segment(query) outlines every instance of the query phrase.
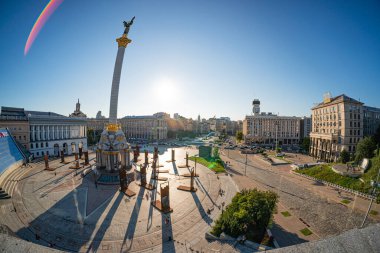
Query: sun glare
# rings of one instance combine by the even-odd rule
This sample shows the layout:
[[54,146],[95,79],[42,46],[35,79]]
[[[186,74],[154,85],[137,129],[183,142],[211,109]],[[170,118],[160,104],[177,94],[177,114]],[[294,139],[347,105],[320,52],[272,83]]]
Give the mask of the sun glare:
[[153,96],[157,98],[162,101],[163,100],[165,100],[165,104],[171,102],[169,101],[177,100],[179,95],[179,91],[178,86],[174,80],[169,78],[160,78],[154,85],[154,89],[153,87],[154,92]]

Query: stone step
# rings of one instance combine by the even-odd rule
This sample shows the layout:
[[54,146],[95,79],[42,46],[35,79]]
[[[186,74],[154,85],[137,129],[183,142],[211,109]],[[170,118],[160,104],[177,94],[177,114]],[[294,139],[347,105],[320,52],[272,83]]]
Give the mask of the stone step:
[[0,198],[5,196],[9,196],[6,192],[2,192],[1,194],[0,192]]
[[0,199],[9,199],[12,197],[7,194],[3,196],[1,195],[0,194]]

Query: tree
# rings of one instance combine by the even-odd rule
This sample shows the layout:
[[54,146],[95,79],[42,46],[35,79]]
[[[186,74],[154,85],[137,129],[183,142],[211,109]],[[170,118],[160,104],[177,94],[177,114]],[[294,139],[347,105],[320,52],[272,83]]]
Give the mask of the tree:
[[276,205],[278,201],[278,197],[276,193],[269,191],[260,191],[256,189],[252,189],[250,190],[243,190],[235,195],[231,204],[226,207],[226,209],[216,221],[216,222],[212,229],[211,233],[218,236],[223,232],[227,233],[229,235],[236,237],[240,235],[255,234],[262,234],[269,223],[276,208]]
[[340,159],[342,163],[346,163],[349,162],[350,158],[350,154],[344,149],[340,154]]
[[236,138],[239,143],[242,139],[243,141],[243,135],[242,131],[237,131],[236,134]]
[[304,137],[302,141],[301,148],[302,146],[302,149],[308,152],[310,147],[310,137]]
[[374,156],[374,152],[376,148],[376,144],[372,137],[366,137],[358,142],[355,155],[355,162],[359,163],[362,159],[367,158],[371,158]]
[[213,158],[215,159],[219,158],[219,148],[218,147],[214,147],[213,150]]

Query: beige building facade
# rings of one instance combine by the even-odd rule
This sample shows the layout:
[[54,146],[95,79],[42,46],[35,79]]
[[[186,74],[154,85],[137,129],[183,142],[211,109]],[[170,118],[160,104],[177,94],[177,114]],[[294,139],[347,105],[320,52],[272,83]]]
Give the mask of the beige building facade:
[[300,122],[301,118],[297,117],[282,116],[278,116],[270,113],[266,114],[267,113],[258,113],[254,115],[246,116],[243,122],[243,133],[246,144],[252,143],[265,144],[292,145],[299,144],[300,140]]
[[119,120],[123,130],[127,138],[133,138],[149,140],[160,140],[167,139],[167,124],[164,118],[159,118],[155,116],[128,116]]
[[345,150],[352,154],[356,151],[356,145],[363,137],[363,103],[349,97],[343,94],[339,96],[331,98],[331,95],[325,95],[323,102],[312,108],[312,131],[310,134],[310,155],[318,159],[328,161],[337,161],[342,150]]
[[28,150],[30,147],[30,131],[29,122],[26,114],[23,108],[2,107],[0,117],[0,127],[8,128],[14,139]]

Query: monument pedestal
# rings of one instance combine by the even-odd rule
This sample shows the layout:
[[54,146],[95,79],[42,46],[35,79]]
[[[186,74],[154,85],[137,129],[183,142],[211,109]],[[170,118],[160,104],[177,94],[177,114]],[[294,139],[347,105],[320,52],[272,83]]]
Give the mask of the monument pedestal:
[[179,190],[192,192],[196,192],[197,190],[197,188],[192,187],[194,188],[192,188],[188,186],[181,185],[176,188]]
[[173,209],[171,208],[170,207],[165,209],[162,204],[160,200],[155,200],[157,201],[153,201],[151,204],[160,211],[166,214],[167,213],[173,212]]
[[[186,173],[181,176],[185,177],[191,177],[191,174],[190,173]],[[199,174],[194,174],[194,177],[199,177]]]
[[[160,200],[155,200],[150,203],[160,211],[164,213],[169,213],[173,211],[173,210],[170,206],[170,201],[169,192],[170,194],[169,187],[169,183],[164,183],[160,184]],[[163,185],[165,186],[162,186]]]
[[190,171],[190,186],[187,186],[181,185],[176,188],[179,190],[188,191],[192,192],[196,192],[197,190],[198,189],[194,187],[194,183],[195,171],[196,170],[192,169]]
[[75,155],[75,162],[74,160],[75,164],[71,166],[70,165],[70,169],[80,169],[81,168],[79,162],[78,158],[78,154],[76,152]]
[[127,196],[130,197],[132,197],[136,195],[136,193],[132,191],[127,188],[123,188],[125,189],[121,189],[119,190]]

